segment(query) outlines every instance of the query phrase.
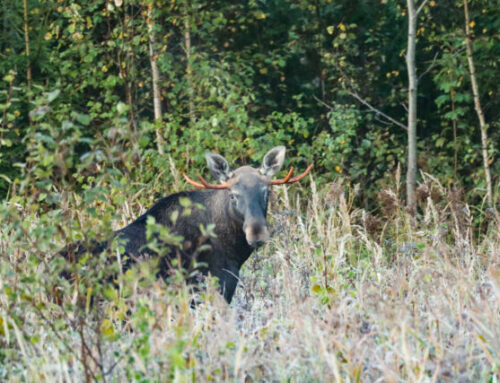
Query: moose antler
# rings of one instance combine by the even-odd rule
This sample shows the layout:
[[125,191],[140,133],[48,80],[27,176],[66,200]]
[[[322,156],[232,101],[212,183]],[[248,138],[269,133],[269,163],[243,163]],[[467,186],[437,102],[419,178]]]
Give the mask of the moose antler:
[[229,189],[230,185],[229,181],[226,182],[222,184],[218,184],[212,185],[214,184],[209,184],[201,175],[197,175],[201,183],[195,181],[190,178],[184,173],[183,174],[183,175],[187,182],[194,186],[198,188],[205,189]]
[[278,185],[287,183],[291,177],[293,173],[294,169],[295,168],[291,167],[287,175],[283,179],[275,180],[271,180],[270,183],[272,185]]
[[293,178],[291,178],[294,169],[292,166],[291,168],[287,175],[287,176],[282,179],[278,180],[271,180],[270,184],[273,185],[278,185],[288,183],[293,183],[297,182],[301,180],[309,173],[313,166],[311,163],[303,173]]
[[[230,189],[230,182],[228,181],[222,184],[210,184],[200,175],[198,175],[200,182],[195,181],[190,178],[183,172],[184,179],[190,184],[198,188],[203,189]],[[291,167],[287,175],[283,179],[275,180],[270,180],[270,185],[279,185],[287,183],[293,183],[297,182],[301,180],[309,173],[313,166],[311,163],[303,173],[295,177],[291,178],[291,177],[295,168]]]

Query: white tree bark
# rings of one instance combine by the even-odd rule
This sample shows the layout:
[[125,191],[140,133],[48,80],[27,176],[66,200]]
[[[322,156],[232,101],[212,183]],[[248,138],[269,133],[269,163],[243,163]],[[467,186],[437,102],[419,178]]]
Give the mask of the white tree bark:
[[478,86],[472,52],[471,34],[470,27],[470,19],[468,7],[468,1],[464,0],[465,25],[466,35],[466,49],[473,94],[475,110],[479,119],[482,147],[483,162],[487,191],[487,199],[490,207],[494,207],[494,202],[493,189],[488,156],[488,141],[487,126],[481,105],[480,100]]
[[190,28],[189,15],[188,10],[186,4],[185,11],[185,33],[184,37],[185,41],[186,59],[187,63],[186,70],[186,74],[188,82],[189,116],[191,124],[193,124],[195,120],[194,105],[194,92],[192,75],[191,54],[191,37]]
[[154,112],[155,123],[156,127],[157,149],[160,154],[164,154],[164,150],[163,146],[164,140],[160,128],[162,119],[161,96],[159,84],[159,72],[157,64],[157,57],[154,50],[155,42],[154,23],[153,19],[152,4],[148,6],[148,21],[149,43],[149,52],[152,75],[153,96]]
[[408,41],[406,59],[409,86],[408,91],[408,119],[407,123],[408,135],[408,154],[407,177],[406,181],[407,189],[407,208],[411,214],[415,214],[416,210],[416,187],[417,165],[417,100],[418,80],[416,72],[415,56],[416,46],[416,37],[417,13],[414,0],[407,0],[408,12]]
[[32,77],[31,70],[30,44],[29,37],[29,26],[28,11],[28,7],[27,0],[24,0],[23,3],[24,28],[25,47],[25,51],[27,62],[26,71],[28,90],[31,90],[31,81]]

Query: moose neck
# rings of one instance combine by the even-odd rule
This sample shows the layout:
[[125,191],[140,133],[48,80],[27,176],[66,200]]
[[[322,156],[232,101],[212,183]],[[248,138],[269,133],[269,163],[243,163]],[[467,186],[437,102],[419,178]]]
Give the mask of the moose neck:
[[254,249],[248,244],[243,227],[243,220],[237,217],[231,209],[230,204],[229,192],[225,190],[214,190],[205,192],[208,196],[206,203],[206,207],[212,219],[211,223],[215,224],[215,231],[218,243],[224,244],[223,251],[228,251],[227,258],[230,262],[234,262],[240,268],[248,258]]

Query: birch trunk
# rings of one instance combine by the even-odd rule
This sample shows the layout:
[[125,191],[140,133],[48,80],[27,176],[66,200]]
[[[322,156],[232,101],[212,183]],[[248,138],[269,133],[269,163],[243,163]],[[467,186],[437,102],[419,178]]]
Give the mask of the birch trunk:
[[415,8],[414,0],[407,0],[408,10],[408,42],[406,58],[409,85],[408,94],[408,121],[407,125],[408,131],[408,157],[407,178],[406,182],[407,186],[407,208],[411,214],[415,214],[416,210],[416,186],[417,164],[417,94],[418,82],[415,63],[416,37],[417,12]]
[[186,4],[185,13],[185,33],[184,37],[185,39],[186,59],[187,61],[186,74],[188,82],[189,116],[191,124],[194,124],[195,120],[194,108],[193,91],[194,93],[192,76],[191,57],[191,41],[190,26],[188,10]]
[[[31,60],[30,49],[29,30],[28,7],[27,0],[23,0],[24,28],[25,47],[26,61],[27,59],[26,68],[26,73],[28,93],[28,102],[31,106],[31,85],[32,81]],[[30,113],[28,116],[30,127],[32,124],[32,118]]]
[[490,207],[494,207],[494,202],[492,182],[489,164],[488,151],[488,143],[487,126],[481,105],[480,100],[478,86],[472,52],[470,24],[470,19],[468,7],[468,1],[464,0],[465,25],[466,35],[466,49],[473,94],[475,110],[479,119],[481,138],[483,162],[487,191],[487,199]]
[[31,90],[31,82],[32,78],[31,69],[30,44],[29,37],[29,30],[28,13],[28,9],[27,0],[23,0],[24,16],[24,26],[25,48],[25,52],[27,61],[27,65],[26,70],[28,90]]
[[164,155],[164,148],[163,146],[164,140],[160,130],[162,121],[161,94],[159,84],[159,72],[156,60],[157,58],[154,49],[156,40],[155,39],[152,5],[148,6],[148,21],[149,43],[149,50],[150,62],[152,73],[153,99],[155,124],[157,143],[157,149],[160,154]]
[[[453,168],[454,180],[457,181],[458,156],[457,137],[457,122],[455,118],[452,121],[453,136],[454,156],[454,166]],[[455,104],[454,102],[455,92],[452,88],[451,92],[450,90],[451,108],[453,114],[455,111]]]

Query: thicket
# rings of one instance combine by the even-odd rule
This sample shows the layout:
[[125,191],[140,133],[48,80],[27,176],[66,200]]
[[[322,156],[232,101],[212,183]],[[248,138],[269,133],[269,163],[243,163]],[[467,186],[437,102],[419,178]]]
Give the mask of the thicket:
[[[500,324],[499,224],[494,205],[488,204],[479,121],[475,109],[467,54],[463,1],[425,1],[417,19],[418,131],[418,161],[417,214],[405,210],[404,174],[407,167],[407,10],[405,1],[341,1],[319,0],[276,1],[28,0],[1,0],[0,17],[0,254],[0,380],[21,381],[316,381],[498,381],[500,371]],[[185,271],[178,270],[167,283],[156,279],[150,262],[121,275],[114,252],[84,258],[75,265],[76,281],[59,278],[65,263],[57,253],[68,243],[106,239],[112,231],[127,225],[162,196],[188,187],[180,175],[183,171],[193,176],[205,169],[205,151],[221,152],[233,165],[258,164],[267,150],[274,145],[287,145],[287,165],[300,169],[314,161],[313,173],[302,186],[277,188],[270,205],[271,241],[248,260],[232,306],[225,305],[210,282],[194,295],[200,305],[192,309],[193,292],[184,284]],[[469,35],[489,141],[485,145],[497,204],[499,188],[500,99],[499,93],[500,9],[494,0],[470,0]],[[63,292],[61,305],[55,304],[55,284]]]
[[[50,203],[60,189],[80,190],[97,178],[118,174],[145,184],[161,175],[167,192],[173,180],[167,169],[170,161],[183,170],[202,167],[205,150],[220,151],[239,164],[260,160],[270,145],[283,144],[289,148],[289,164],[300,167],[314,160],[316,173],[324,183],[340,177],[360,186],[359,205],[372,209],[379,189],[391,181],[397,165],[406,166],[407,81],[405,58],[407,39],[406,4],[395,1],[173,1],[169,2],[106,0],[78,1],[45,0],[3,1],[1,10],[0,65],[1,78],[0,192],[4,198],[27,190]],[[465,189],[470,202],[481,204],[486,190],[482,165],[480,131],[474,107],[465,46],[465,22],[462,2],[428,1],[418,16],[416,64],[419,77],[418,110],[418,168],[437,177],[446,185]],[[470,28],[480,96],[489,129],[488,151],[494,187],[498,191],[499,93],[500,73],[498,66],[500,13],[494,1],[475,1],[470,4]],[[153,83],[158,85],[160,115],[155,115]],[[152,64],[156,66],[158,78],[153,78]]]
[[[165,283],[155,278],[150,263],[143,262],[139,268],[115,277],[116,283],[106,283],[116,270],[106,265],[106,255],[84,259],[77,266],[77,280],[70,281],[58,277],[64,261],[55,253],[63,243],[83,234],[96,235],[109,231],[110,223],[120,227],[136,212],[144,211],[143,196],[152,197],[150,185],[134,195],[126,188],[109,190],[102,194],[64,195],[61,209],[42,214],[33,202],[24,208],[16,204],[0,210],[0,377],[1,381],[72,382],[152,382],[267,381],[306,382],[325,381],[348,382],[397,381],[412,382],[453,381],[496,382],[500,376],[500,237],[498,225],[489,225],[479,239],[471,226],[477,212],[436,180],[426,179],[433,198],[418,198],[421,212],[416,229],[397,194],[400,179],[396,177],[395,190],[384,190],[381,219],[353,206],[356,191],[335,183],[318,192],[312,179],[303,188],[304,197],[290,195],[291,188],[277,187],[271,201],[269,218],[275,233],[267,245],[252,255],[244,266],[232,305],[228,305],[210,282],[195,295],[185,284],[181,269]],[[64,294],[61,305],[55,304],[53,288],[56,284]],[[198,303],[195,309],[190,307],[193,297]],[[107,260],[118,259],[114,251]]]

